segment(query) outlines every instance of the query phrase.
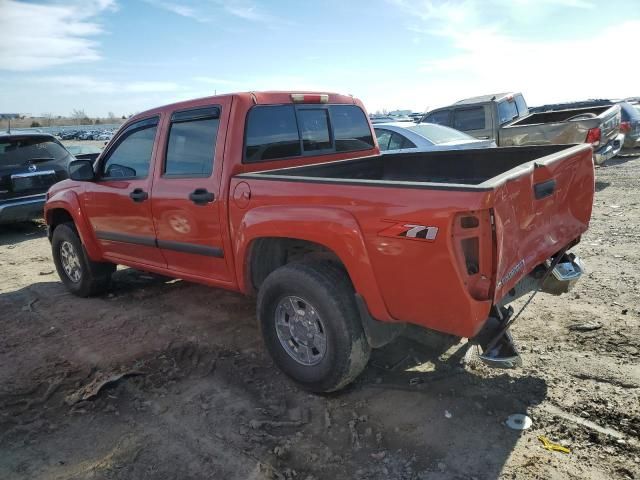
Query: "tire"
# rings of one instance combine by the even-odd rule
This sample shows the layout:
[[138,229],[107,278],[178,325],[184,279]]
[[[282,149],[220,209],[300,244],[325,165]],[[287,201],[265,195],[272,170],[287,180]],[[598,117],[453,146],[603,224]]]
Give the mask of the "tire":
[[[354,290],[345,272],[331,263],[292,263],[279,268],[267,277],[260,288],[257,301],[257,310],[259,323],[265,344],[276,365],[287,375],[307,390],[318,393],[331,392],[342,388],[354,380],[362,371],[368,362],[370,351],[360,320],[354,297]],[[299,333],[293,325],[303,323],[306,317],[311,328],[302,327],[307,336],[312,329],[313,340],[307,340],[304,334],[299,336],[309,342],[314,342],[310,348],[300,344],[292,332],[289,341],[283,341],[283,336],[288,338],[289,331]],[[301,351],[306,348],[308,353],[303,360],[293,350]],[[294,316],[287,315],[293,305]],[[325,346],[322,353],[323,342]]]
[[[61,280],[70,292],[80,297],[88,297],[103,293],[108,289],[111,279],[111,274],[116,270],[116,265],[109,263],[95,262],[90,260],[72,223],[65,223],[57,226],[54,231],[52,238],[52,253],[57,272]],[[65,269],[65,265],[72,268],[70,273]]]

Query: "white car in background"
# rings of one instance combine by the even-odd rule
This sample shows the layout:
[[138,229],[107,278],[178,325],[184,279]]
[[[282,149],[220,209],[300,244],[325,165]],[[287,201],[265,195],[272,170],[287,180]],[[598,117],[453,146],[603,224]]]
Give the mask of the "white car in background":
[[493,140],[481,140],[449,127],[430,123],[417,123],[395,122],[391,123],[381,123],[373,125],[381,151],[387,152],[404,151],[432,151],[489,148],[497,146]]

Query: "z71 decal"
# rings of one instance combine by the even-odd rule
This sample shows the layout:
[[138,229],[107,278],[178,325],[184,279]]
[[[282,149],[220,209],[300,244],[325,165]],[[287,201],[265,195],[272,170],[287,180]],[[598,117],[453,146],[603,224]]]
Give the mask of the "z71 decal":
[[379,232],[380,236],[396,238],[402,238],[427,241],[435,241],[438,233],[438,227],[432,226],[427,226],[401,222],[393,225]]

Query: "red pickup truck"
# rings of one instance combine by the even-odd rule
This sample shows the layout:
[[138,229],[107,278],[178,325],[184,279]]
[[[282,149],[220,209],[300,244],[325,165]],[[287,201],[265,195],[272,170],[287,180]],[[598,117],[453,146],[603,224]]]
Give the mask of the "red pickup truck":
[[559,145],[434,152],[380,154],[362,103],[348,95],[258,92],[224,95],[183,102],[140,113],[124,124],[95,163],[81,159],[70,164],[70,178],[51,187],[44,211],[59,277],[71,292],[84,297],[105,291],[117,264],[257,296],[258,317],[265,344],[279,368],[311,391],[333,391],[351,382],[366,365],[371,349],[386,344],[408,324],[478,340],[488,359],[510,366],[517,364],[507,328],[512,311],[506,304],[530,291],[562,292],[581,275],[579,262],[565,250],[577,243],[589,224],[594,192],[594,172],[590,145]]

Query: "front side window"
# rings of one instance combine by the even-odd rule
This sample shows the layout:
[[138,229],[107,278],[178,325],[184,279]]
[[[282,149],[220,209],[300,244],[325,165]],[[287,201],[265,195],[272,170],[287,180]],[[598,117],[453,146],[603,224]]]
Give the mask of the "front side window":
[[157,128],[157,118],[152,121],[144,121],[131,125],[119,140],[116,146],[109,152],[102,169],[102,177],[107,179],[118,178],[145,178],[148,174]]
[[174,113],[170,129],[164,171],[165,175],[209,176],[212,172],[219,124],[219,109],[214,107]]
[[485,128],[485,116],[484,107],[478,107],[454,110],[453,128],[463,131],[476,130],[480,130]]

